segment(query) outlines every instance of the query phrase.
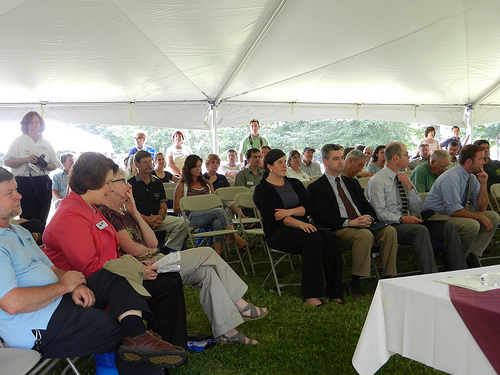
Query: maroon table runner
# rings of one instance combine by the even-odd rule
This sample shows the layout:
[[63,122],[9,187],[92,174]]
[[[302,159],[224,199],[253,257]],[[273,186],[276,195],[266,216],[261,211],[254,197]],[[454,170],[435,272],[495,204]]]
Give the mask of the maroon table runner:
[[468,329],[496,372],[500,374],[500,289],[490,291],[480,292],[464,288],[449,285],[450,299],[453,305],[457,311]]

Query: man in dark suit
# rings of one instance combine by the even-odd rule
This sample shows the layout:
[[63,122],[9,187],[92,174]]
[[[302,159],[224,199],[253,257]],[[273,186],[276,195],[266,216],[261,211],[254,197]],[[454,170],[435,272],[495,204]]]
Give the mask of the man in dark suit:
[[371,263],[371,249],[375,241],[379,245],[382,259],[382,268],[384,276],[396,275],[397,232],[392,226],[387,226],[377,229],[375,212],[366,199],[357,179],[347,177],[341,174],[344,168],[344,159],[341,145],[327,144],[321,149],[325,172],[323,176],[308,186],[308,190],[312,198],[314,206],[313,217],[316,225],[330,228],[339,238],[343,248],[352,249],[352,273],[351,284],[349,288],[349,295],[358,296],[363,294],[359,280],[360,276],[369,276]]

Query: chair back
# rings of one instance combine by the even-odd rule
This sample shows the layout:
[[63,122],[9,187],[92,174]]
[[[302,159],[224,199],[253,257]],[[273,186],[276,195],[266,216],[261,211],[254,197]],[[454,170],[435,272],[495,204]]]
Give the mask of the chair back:
[[301,181],[304,186],[304,187],[308,188],[306,187],[313,182],[315,181],[313,180],[303,180],[305,181]]
[[246,193],[241,193],[237,194],[234,198],[236,205],[241,208],[247,208],[253,209],[257,208],[253,200],[253,195],[250,191]]
[[362,178],[358,178],[358,181],[361,187],[361,188],[365,189],[371,177],[360,177]]
[[218,207],[222,207],[222,203],[220,198],[214,194],[206,194],[202,195],[182,197],[179,202],[180,207],[182,212],[188,211],[192,212],[203,211]]
[[215,192],[218,197],[223,201],[234,201],[234,197],[239,193],[248,193],[249,191],[248,187],[242,186],[237,186],[235,187],[226,187],[218,188]]
[[422,203],[424,203],[428,194],[430,193],[427,192],[423,192],[419,193],[419,194],[422,200]]
[[164,188],[166,196],[168,200],[174,200],[174,193],[176,188],[178,184],[176,183],[163,183]]
[[492,201],[492,207],[494,211],[499,212],[500,212],[500,205],[498,201],[500,198],[500,183],[495,184],[491,185],[490,190],[490,192],[493,198],[491,201]]

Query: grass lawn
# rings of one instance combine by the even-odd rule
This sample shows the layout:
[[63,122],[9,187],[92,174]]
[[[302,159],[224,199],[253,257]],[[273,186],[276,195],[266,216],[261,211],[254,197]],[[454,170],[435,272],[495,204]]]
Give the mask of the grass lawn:
[[[264,319],[244,324],[238,328],[247,336],[259,340],[262,344],[255,346],[233,345],[218,345],[201,353],[189,353],[187,364],[170,371],[174,375],[212,374],[357,374],[351,363],[352,357],[368,311],[377,284],[376,279],[362,280],[362,285],[367,293],[363,298],[355,299],[346,297],[344,307],[334,303],[326,303],[320,308],[311,307],[302,302],[299,287],[285,287],[283,296],[279,297],[276,292],[269,289],[275,285],[269,280],[266,289],[262,288],[262,282],[269,269],[268,265],[256,266],[257,276],[250,275],[243,278],[250,288],[244,298],[259,306],[269,307],[270,313]],[[211,334],[211,328],[198,300],[198,291],[185,286],[188,333],[196,333]],[[440,374],[440,372],[414,361],[395,355],[382,368],[377,374]],[[290,274],[290,268],[285,264],[280,265],[279,273],[291,282],[299,282],[301,275],[298,257],[293,257],[297,267],[295,274]],[[76,362],[82,374],[94,374],[95,364],[92,357],[85,357]],[[405,256],[405,250],[398,253],[398,265],[400,272]],[[262,248],[258,247],[252,251],[255,258],[264,258]],[[350,274],[349,266],[344,266],[344,278],[348,279]],[[62,366],[59,366],[50,374],[60,374]],[[234,266],[238,273],[242,269],[238,266]],[[347,280],[344,285],[346,291],[348,284]],[[406,258],[411,254],[407,250]],[[348,265],[351,260],[346,259]]]

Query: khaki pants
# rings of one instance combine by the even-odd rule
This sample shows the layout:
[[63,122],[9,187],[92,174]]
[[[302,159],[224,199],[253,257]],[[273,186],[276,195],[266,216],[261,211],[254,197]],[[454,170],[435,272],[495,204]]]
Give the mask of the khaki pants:
[[475,219],[459,217],[454,217],[437,212],[427,220],[435,221],[438,220],[444,220],[452,222],[457,227],[459,234],[464,254],[466,256],[471,252],[477,255],[481,256],[483,252],[490,242],[497,228],[500,217],[496,212],[490,211],[477,212],[484,215],[492,222],[493,229],[489,232],[486,232],[486,228]]
[[397,240],[397,233],[394,227],[388,226],[374,232],[367,229],[357,228],[346,228],[335,230],[334,232],[340,240],[342,249],[352,249],[352,275],[361,276],[370,276],[371,262],[371,250],[375,241],[380,247],[380,251],[382,259],[382,267],[383,275],[394,275],[397,273],[396,268],[396,259],[398,243]]

